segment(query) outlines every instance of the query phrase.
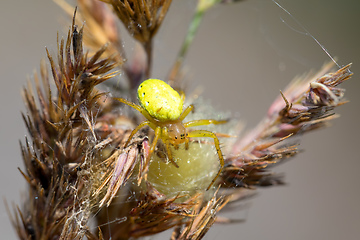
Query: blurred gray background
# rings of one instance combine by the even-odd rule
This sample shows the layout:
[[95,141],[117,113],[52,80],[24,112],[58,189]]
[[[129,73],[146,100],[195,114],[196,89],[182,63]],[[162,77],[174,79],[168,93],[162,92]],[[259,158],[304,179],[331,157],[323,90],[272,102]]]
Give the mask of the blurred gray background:
[[[221,214],[227,217],[246,219],[245,223],[221,225],[212,228],[205,239],[272,239],[283,240],[338,239],[357,240],[360,235],[360,181],[358,175],[360,164],[360,142],[359,137],[360,99],[359,95],[360,51],[359,45],[360,29],[360,1],[348,0],[341,1],[321,0],[282,0],[281,3],[336,58],[341,66],[352,61],[354,77],[342,85],[347,89],[345,97],[352,102],[336,109],[342,118],[334,120],[331,128],[317,131],[303,137],[300,147],[306,150],[295,158],[277,167],[273,171],[285,173],[287,185],[259,190],[256,197],[247,201],[248,207],[240,211]],[[321,48],[306,34],[296,22],[270,0],[246,0],[233,5],[218,6],[206,15],[187,59],[192,86],[203,86],[205,99],[209,99],[214,107],[226,111],[230,111],[247,123],[247,127],[253,127],[265,114],[269,105],[293,77],[309,70],[319,68],[330,59]],[[63,22],[67,18],[61,9],[51,1],[41,0],[27,0],[7,1],[2,0],[0,4],[0,54],[1,92],[0,145],[1,151],[0,186],[2,198],[20,205],[25,198],[25,182],[16,167],[23,168],[18,141],[22,141],[27,134],[20,114],[24,109],[20,93],[21,88],[26,84],[26,78],[39,68],[40,59],[45,57],[45,46],[56,52],[56,32],[65,37]],[[190,20],[194,1],[175,0],[155,43],[155,53],[154,76],[161,78],[165,76],[178,50]],[[1,239],[16,239],[16,235],[9,222],[4,205],[0,203],[0,225]],[[168,239],[168,234],[162,234],[159,238]]]

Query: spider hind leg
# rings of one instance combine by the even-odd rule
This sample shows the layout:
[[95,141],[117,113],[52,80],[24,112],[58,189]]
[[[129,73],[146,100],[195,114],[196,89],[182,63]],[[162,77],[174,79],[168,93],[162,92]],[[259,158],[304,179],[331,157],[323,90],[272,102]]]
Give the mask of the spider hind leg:
[[220,146],[219,140],[218,139],[215,133],[205,130],[196,130],[189,132],[188,137],[206,137],[213,138],[215,146],[219,159],[220,164],[220,168],[210,184],[206,190],[209,190],[216,180],[220,175],[223,169],[224,165],[224,160]]

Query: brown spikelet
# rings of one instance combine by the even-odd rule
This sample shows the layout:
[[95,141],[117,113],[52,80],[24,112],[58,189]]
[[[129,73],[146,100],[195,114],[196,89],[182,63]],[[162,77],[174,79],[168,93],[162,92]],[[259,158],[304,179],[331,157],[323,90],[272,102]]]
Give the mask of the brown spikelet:
[[115,12],[119,18],[127,28],[131,35],[140,42],[144,44],[151,41],[161,25],[162,21],[163,21],[171,3],[171,0],[147,0],[143,1],[135,0],[109,0],[104,2],[110,3],[113,7]]
[[217,191],[212,198],[208,201],[206,205],[199,204],[195,206],[192,214],[194,217],[189,222],[185,224],[183,230],[179,225],[174,231],[171,239],[185,240],[186,239],[197,240],[202,239],[209,229],[215,223],[216,219],[216,213],[220,211],[228,202],[230,200],[229,197],[217,197]]

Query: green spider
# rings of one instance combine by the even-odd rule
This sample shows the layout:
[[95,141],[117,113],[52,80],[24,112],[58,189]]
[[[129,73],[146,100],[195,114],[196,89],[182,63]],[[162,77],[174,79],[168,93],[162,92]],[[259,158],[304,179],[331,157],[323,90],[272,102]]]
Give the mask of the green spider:
[[207,119],[195,120],[184,123],[182,122],[188,114],[194,109],[193,105],[188,106],[183,112],[183,97],[169,85],[162,80],[154,79],[148,79],[141,84],[138,88],[138,99],[140,106],[121,98],[114,98],[117,100],[128,105],[141,113],[146,119],[146,120],[139,124],[131,133],[125,145],[126,148],[127,146],[134,135],[144,126],[148,126],[154,130],[155,134],[153,141],[150,147],[148,158],[145,163],[148,164],[151,156],[155,149],[157,143],[160,138],[165,144],[169,161],[177,167],[179,167],[173,159],[170,145],[173,145],[177,149],[179,148],[179,144],[185,143],[185,148],[188,149],[189,142],[189,138],[194,137],[206,137],[213,138],[215,146],[220,162],[220,168],[217,174],[208,187],[207,190],[209,190],[219,176],[224,166],[224,160],[218,139],[215,133],[205,130],[187,130],[187,128],[197,126],[213,124],[222,124],[228,121],[219,121],[212,119]]

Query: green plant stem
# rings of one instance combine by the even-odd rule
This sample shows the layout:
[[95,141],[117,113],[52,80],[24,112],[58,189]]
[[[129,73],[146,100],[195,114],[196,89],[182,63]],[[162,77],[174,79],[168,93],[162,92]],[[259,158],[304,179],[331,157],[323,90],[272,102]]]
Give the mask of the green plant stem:
[[193,41],[193,40],[198,29],[201,21],[205,12],[205,11],[197,9],[190,24],[187,34],[184,40],[181,48],[179,52],[176,60],[174,66],[173,66],[169,75],[169,81],[173,81],[175,80],[182,65],[189,48],[189,47]]
[[153,47],[152,40],[150,37],[149,41],[148,41],[143,45],[147,56],[147,67],[145,71],[146,79],[149,79],[151,77],[152,61],[152,51]]

